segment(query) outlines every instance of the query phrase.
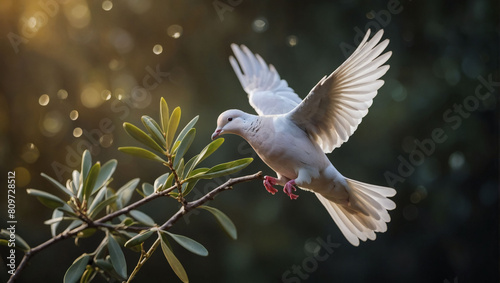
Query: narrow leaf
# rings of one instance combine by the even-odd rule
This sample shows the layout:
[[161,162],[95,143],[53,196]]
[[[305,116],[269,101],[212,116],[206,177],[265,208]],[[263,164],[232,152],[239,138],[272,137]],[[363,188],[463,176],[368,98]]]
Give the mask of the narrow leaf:
[[162,190],[168,189],[169,188],[173,185],[174,177],[175,177],[174,174],[170,174],[165,183],[161,189]]
[[[198,180],[194,180],[183,184],[183,195],[184,197],[188,195],[193,189],[196,185],[198,183],[199,179]],[[185,189],[184,186],[184,185],[186,185]]]
[[170,148],[179,124],[181,116],[181,111],[180,107],[176,107],[173,111],[169,120],[169,123],[168,130],[166,133],[166,141],[167,149],[169,149]]
[[196,133],[196,129],[194,128],[193,128],[185,135],[184,139],[182,139],[174,159],[174,163],[173,165],[175,169],[179,163],[180,159],[182,159],[184,155],[187,151],[191,145],[194,139]]
[[145,196],[148,196],[154,193],[155,191],[154,186],[148,183],[143,183],[142,188],[142,190]]
[[93,218],[98,215],[98,213],[104,209],[107,206],[115,202],[118,197],[117,195],[114,195],[98,203],[93,209],[89,210],[89,217],[92,218]]
[[37,198],[41,203],[50,208],[53,209],[60,207],[66,204],[65,202],[58,197],[46,192],[34,189],[27,189],[27,193],[30,195],[37,197]]
[[74,188],[76,188],[75,194],[78,194],[78,190],[80,186],[80,172],[79,172],[76,170],[75,169],[72,173],[72,180]]
[[144,242],[145,241],[153,234],[154,230],[150,229],[151,230],[146,230],[141,232],[127,241],[124,245],[126,248],[130,248],[138,245]]
[[136,140],[156,151],[163,153],[164,151],[161,147],[153,138],[137,127],[135,125],[125,122],[123,125],[123,127],[127,133],[129,135]]
[[164,98],[162,97],[160,101],[160,120],[162,128],[164,133],[167,133],[168,129],[169,121],[169,110],[168,105]]
[[[55,237],[57,234],[57,228],[60,222],[59,220],[58,222],[57,222],[50,224],[51,228],[50,226],[52,236]],[[56,219],[61,218],[63,217],[64,213],[58,209],[53,210],[52,219]]]
[[153,185],[154,189],[154,191],[158,191],[163,186],[165,182],[168,178],[170,173],[166,173],[158,177],[155,181]]
[[142,223],[149,226],[154,226],[155,224],[154,220],[146,214],[140,211],[136,210],[131,210],[129,213],[133,218]]
[[245,158],[237,160],[217,165],[211,168],[207,171],[196,174],[191,173],[191,176],[185,180],[190,181],[197,179],[211,179],[227,175],[232,174],[241,170],[250,164],[253,160],[253,158]]
[[116,272],[123,278],[127,278],[127,267],[125,258],[123,252],[120,247],[116,240],[110,235],[108,235],[108,249],[113,267]]
[[162,146],[165,146],[165,138],[160,127],[154,119],[146,115],[145,115],[141,117],[141,120],[154,141],[158,144]]
[[90,203],[91,203],[87,210],[89,211],[93,211],[98,204],[104,199],[107,193],[107,189],[103,189],[98,192]]
[[68,269],[65,274],[63,282],[66,283],[71,283],[78,282],[91,258],[91,256],[87,254],[83,254],[79,257],[78,257]]
[[166,233],[180,245],[182,246],[191,252],[198,255],[202,256],[206,256],[208,255],[208,251],[203,245],[196,241],[192,239],[182,235],[179,235],[171,233],[165,231],[165,234]]
[[[14,241],[15,247],[15,248],[20,250],[25,251],[29,250],[30,248],[26,241],[17,234],[14,234],[15,242]],[[6,239],[8,240],[12,240],[12,236],[11,232],[13,232],[6,229],[1,229],[0,231],[0,235]],[[9,246],[8,242],[7,245],[8,246]]]
[[167,162],[155,154],[145,149],[136,147],[120,147],[117,149],[125,153],[133,155],[139,157],[156,161],[162,163]]
[[179,278],[182,282],[189,282],[187,274],[185,270],[180,262],[175,256],[172,251],[169,247],[168,241],[162,232],[161,234],[160,232],[161,243],[161,247],[164,254],[169,264],[175,273]]
[[81,172],[82,181],[83,180],[85,180],[91,168],[92,164],[92,160],[90,152],[87,150],[85,150],[82,157]]
[[117,165],[117,161],[116,159],[112,159],[105,163],[100,169],[100,171],[93,189],[91,194],[93,194],[99,189],[106,184],[111,177],[112,175],[115,171]]
[[93,189],[98,177],[100,169],[100,164],[98,161],[97,163],[93,165],[89,172],[87,177],[84,182],[83,191],[83,196],[85,200],[88,200],[92,193]]
[[228,216],[218,209],[213,207],[205,206],[200,206],[198,207],[209,211],[215,217],[217,221],[224,230],[233,240],[237,240],[237,232],[236,228],[234,224]]
[[117,196],[119,196],[119,201],[118,199],[117,203],[120,209],[121,208],[127,204],[130,200],[137,185],[139,184],[140,180],[139,178],[135,178],[128,182],[119,189],[116,193]]
[[193,168],[207,158],[213,153],[223,144],[224,140],[223,138],[220,138],[213,141],[208,145],[201,151],[193,165],[192,164]]
[[57,181],[44,173],[40,173],[42,174],[40,175],[46,179],[57,188],[59,189],[66,194],[71,197],[74,196],[72,192],[67,188]]
[[174,143],[174,144],[179,141],[183,140],[185,135],[192,129],[198,120],[199,118],[199,116],[196,116],[187,124],[179,134],[176,139]]

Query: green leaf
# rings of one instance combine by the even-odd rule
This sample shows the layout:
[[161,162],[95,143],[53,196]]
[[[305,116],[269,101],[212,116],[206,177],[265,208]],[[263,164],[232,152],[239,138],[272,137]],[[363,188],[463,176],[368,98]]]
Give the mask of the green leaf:
[[168,105],[164,98],[162,97],[160,101],[160,120],[162,128],[164,133],[167,133],[168,131],[169,119],[169,110]]
[[86,283],[91,282],[97,273],[97,271],[93,266],[87,265],[86,269],[83,274],[80,280],[80,283]]
[[161,189],[162,191],[169,188],[173,185],[174,178],[175,178],[174,174],[170,174],[166,181],[165,182],[165,183]]
[[79,226],[84,223],[80,220],[78,219],[73,221],[72,221],[64,231],[65,232],[71,231],[73,229]]
[[181,115],[181,111],[180,107],[176,107],[173,111],[169,120],[169,123],[168,130],[166,133],[166,141],[167,149],[169,149],[170,148],[179,124]]
[[93,211],[98,204],[104,199],[107,193],[107,189],[102,189],[96,194],[92,201],[89,201],[90,205],[87,210],[89,211]]
[[90,152],[87,150],[85,150],[82,156],[81,173],[82,180],[85,180],[91,168],[92,164],[92,160]]
[[160,233],[161,245],[162,250],[169,264],[175,273],[179,278],[182,282],[189,282],[189,280],[186,272],[179,260],[176,258],[172,251],[169,247],[168,241],[163,233]]
[[190,130],[189,130],[187,134],[185,135],[184,139],[182,139],[174,159],[173,166],[175,169],[179,163],[179,162],[183,157],[191,145],[194,139],[196,133],[196,129],[194,128]]
[[142,190],[145,196],[148,196],[154,193],[155,191],[154,186],[148,183],[143,183],[142,188]]
[[141,120],[144,125],[150,134],[152,138],[155,142],[161,146],[165,147],[165,138],[160,127],[154,119],[146,115],[145,115],[141,117]]
[[89,209],[89,216],[91,219],[98,215],[98,213],[104,209],[107,206],[115,202],[118,197],[118,195],[114,195],[98,203],[93,209]]
[[76,188],[76,192],[75,193],[80,200],[81,200],[81,193],[80,191],[83,186],[81,183],[80,179],[81,175],[77,170],[74,170],[72,173],[72,179],[74,188]]
[[208,255],[208,251],[203,245],[196,241],[192,239],[182,235],[179,235],[171,233],[165,231],[161,231],[167,234],[179,244],[191,252],[198,255],[202,256],[206,256]]
[[[198,183],[199,179],[197,179],[183,184],[183,194],[184,197],[188,195],[196,185]],[[185,185],[187,186],[184,187],[184,185]]]
[[106,184],[111,177],[112,175],[115,171],[117,165],[117,161],[116,159],[112,159],[105,163],[100,169],[100,171],[93,189],[91,194],[93,194],[99,189]]
[[78,282],[83,273],[86,269],[86,267],[92,257],[88,254],[83,254],[79,257],[78,257],[68,269],[65,274],[63,283],[71,283]]
[[190,172],[200,163],[208,157],[213,153],[223,144],[224,140],[223,138],[220,138],[213,141],[208,145],[198,154],[196,158],[193,162],[188,169],[188,172]]
[[30,195],[37,197],[38,200],[44,205],[52,209],[54,209],[62,206],[66,204],[65,202],[58,197],[46,192],[34,189],[27,189],[27,193]]
[[[27,251],[30,250],[30,247],[24,239],[17,234],[14,234],[15,239],[14,244],[15,244],[15,248],[23,251]],[[1,229],[0,231],[0,235],[4,237],[4,238],[8,240],[11,239],[11,233],[9,230],[5,229]],[[9,246],[9,242],[7,242],[7,246]]]
[[67,188],[57,181],[44,173],[41,173],[41,176],[48,180],[51,183],[57,188],[59,189],[66,194],[71,197],[74,196],[72,192]]
[[123,252],[120,247],[120,246],[117,241],[113,238],[113,236],[109,234],[108,237],[108,249],[112,264],[114,269],[117,273],[120,276],[124,279],[127,278],[127,267],[125,258]]
[[127,122],[123,123],[123,127],[127,133],[128,134],[133,138],[138,141],[154,150],[159,151],[157,152],[163,153],[164,151],[158,143],[150,136],[140,129],[134,125]]
[[150,226],[154,226],[155,224],[154,220],[146,214],[140,211],[136,210],[131,210],[129,213],[132,217],[143,224]]
[[205,206],[200,206],[198,207],[208,211],[213,214],[217,221],[224,230],[233,240],[237,240],[237,232],[236,228],[234,224],[228,216],[218,209],[213,207]]
[[145,149],[136,147],[119,147],[118,150],[125,153],[133,155],[139,157],[152,160],[157,161],[161,163],[167,162],[155,154]]
[[197,174],[190,174],[192,175],[185,180],[189,181],[200,179],[211,179],[227,175],[232,174],[241,170],[250,164],[253,160],[253,158],[245,158],[237,160],[217,165],[211,168],[205,172],[201,172]]
[[119,201],[118,199],[117,203],[120,209],[126,205],[130,200],[137,185],[139,184],[140,180],[139,178],[135,178],[128,182],[119,189],[116,193],[117,196],[119,196]]
[[153,185],[154,189],[154,191],[158,191],[162,189],[162,187],[168,178],[170,173],[166,173],[158,177],[155,181]]
[[130,248],[138,245],[144,242],[145,241],[153,234],[154,230],[150,229],[151,230],[140,231],[142,232],[138,234],[127,241],[124,245],[126,248]]
[[199,116],[196,116],[187,124],[179,134],[176,139],[174,143],[174,144],[184,139],[185,135],[192,129],[198,120],[199,118]]
[[89,199],[91,195],[99,174],[100,168],[100,164],[98,161],[97,163],[93,165],[89,172],[87,177],[84,182],[83,189],[83,196],[85,200]]
[[[57,234],[57,228],[60,222],[59,220],[58,222],[57,222],[50,224],[51,232],[51,233],[54,238]],[[53,210],[52,219],[55,219],[62,218],[64,214],[61,210],[57,209]]]

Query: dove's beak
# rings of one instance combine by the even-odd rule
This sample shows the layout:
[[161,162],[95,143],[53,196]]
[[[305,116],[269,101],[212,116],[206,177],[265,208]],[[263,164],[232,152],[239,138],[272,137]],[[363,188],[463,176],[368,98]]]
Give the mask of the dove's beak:
[[222,129],[216,129],[216,131],[212,134],[211,139],[213,140],[217,138],[218,138],[222,131]]

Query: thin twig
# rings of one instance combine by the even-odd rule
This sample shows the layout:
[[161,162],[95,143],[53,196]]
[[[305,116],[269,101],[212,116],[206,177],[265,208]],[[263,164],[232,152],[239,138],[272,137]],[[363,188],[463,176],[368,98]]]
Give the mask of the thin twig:
[[185,206],[181,207],[176,213],[159,228],[161,230],[167,230],[184,215],[188,212],[202,205],[208,201],[213,200],[215,196],[223,191],[231,189],[233,185],[244,182],[257,179],[263,179],[261,170],[260,172],[256,173],[252,175],[244,176],[230,179],[223,184],[214,189],[202,197],[192,202],[188,202]]

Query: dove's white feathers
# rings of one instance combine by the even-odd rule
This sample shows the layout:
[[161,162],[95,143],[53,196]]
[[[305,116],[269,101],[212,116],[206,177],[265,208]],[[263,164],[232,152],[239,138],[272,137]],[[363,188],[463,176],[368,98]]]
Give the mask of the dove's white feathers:
[[230,62],[239,80],[247,94],[251,105],[260,116],[253,115],[237,110],[227,110],[219,116],[217,129],[212,138],[224,133],[238,134],[247,140],[264,162],[278,174],[278,184],[283,185],[292,179],[302,189],[313,191],[328,211],[346,238],[354,245],[359,245],[359,240],[375,239],[375,232],[386,232],[390,217],[387,211],[395,208],[395,203],[388,198],[396,194],[395,189],[363,183],[346,178],[339,173],[324,154],[338,147],[354,133],[383,83],[379,78],[387,72],[389,66],[384,64],[391,55],[390,51],[380,55],[389,43],[387,39],[380,42],[384,31],[380,30],[369,41],[370,30],[351,56],[331,74],[322,78],[303,101],[281,78],[273,66],[269,65],[258,55],[253,53],[245,46],[230,45],[236,58],[230,56]]

